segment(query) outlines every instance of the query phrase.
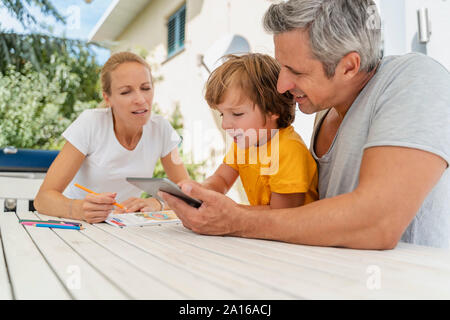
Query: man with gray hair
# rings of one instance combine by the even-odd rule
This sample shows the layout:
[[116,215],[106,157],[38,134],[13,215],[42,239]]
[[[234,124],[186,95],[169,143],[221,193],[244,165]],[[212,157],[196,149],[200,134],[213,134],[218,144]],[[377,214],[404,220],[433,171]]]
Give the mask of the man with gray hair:
[[449,247],[450,235],[450,175],[447,169],[450,159],[450,74],[442,65],[424,55],[412,54],[382,58],[379,20],[374,2],[370,0],[292,0],[271,5],[264,18],[265,29],[274,34],[275,55],[281,66],[277,87],[279,93],[290,92],[301,110],[306,114],[318,113],[311,143],[311,151],[318,164],[320,200],[301,207],[278,210],[248,210],[222,195],[193,184],[183,184],[183,191],[204,201],[202,207],[195,209],[166,194],[162,195],[188,228],[200,234],[225,235],[269,239],[309,245],[334,246],[367,249],[392,249],[400,241],[437,247]]

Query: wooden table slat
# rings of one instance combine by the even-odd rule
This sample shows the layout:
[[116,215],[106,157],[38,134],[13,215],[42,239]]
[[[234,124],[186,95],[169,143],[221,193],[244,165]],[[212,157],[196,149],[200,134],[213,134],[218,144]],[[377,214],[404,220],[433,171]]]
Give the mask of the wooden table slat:
[[450,299],[450,251],[446,250],[400,243],[392,250],[364,250],[298,245],[273,241],[231,237],[197,235],[179,224],[165,224],[157,226],[119,228],[103,223],[93,225],[83,222],[85,229],[80,231],[23,226],[18,223],[18,218],[62,220],[57,218],[28,212],[23,205],[18,213],[0,213],[0,299],[304,299]]
[[[41,253],[32,240],[24,227],[18,223],[18,219],[15,213],[5,213],[0,215],[0,228],[1,230],[5,256],[14,296],[17,299],[70,299],[71,297],[55,273],[50,267]],[[48,234],[52,232],[50,229],[46,229]]]
[[[302,246],[301,250],[297,250],[291,246],[278,246],[279,243],[270,243],[271,247],[265,248],[266,241],[244,241],[247,239],[233,238],[228,243],[236,243],[247,248],[265,247],[264,254],[276,257],[285,263],[295,263],[300,260],[291,257],[293,255],[301,258],[301,263],[305,263],[315,269],[324,271],[331,270],[337,274],[348,273],[352,272],[361,276],[363,281],[367,276],[367,271],[370,266],[378,266],[383,274],[384,282],[396,287],[409,287],[410,279],[415,279],[416,286],[425,292],[432,292],[433,297],[450,297],[450,272],[449,265],[450,251],[442,250],[439,255],[435,255],[434,259],[424,259],[416,254],[409,254],[399,250],[376,251],[372,250],[355,250],[340,248],[327,248],[333,250],[320,253],[316,251],[317,247]],[[422,281],[421,281],[423,273],[431,275]],[[419,247],[420,251],[429,248]],[[423,292],[418,295],[423,297]],[[405,244],[399,244],[400,247]]]
[[[221,287],[232,293],[234,298],[252,299],[256,297],[264,297],[268,299],[292,299],[293,296],[279,291],[270,289],[233,272],[233,268],[230,269],[221,267],[210,266],[206,263],[199,263],[199,255],[191,255],[186,251],[170,244],[166,237],[158,237],[157,229],[163,232],[166,229],[156,226],[141,228],[126,228],[122,229],[112,226],[104,224],[96,224],[97,227],[117,237],[122,240],[134,245],[162,260],[168,265],[172,265],[182,269],[196,276],[197,281],[204,279],[212,283],[217,287]],[[151,240],[141,235],[144,230],[155,234]],[[212,292],[207,292],[207,298],[213,298]],[[216,298],[225,298],[223,294]],[[181,283],[185,280],[175,279]],[[198,294],[193,298],[201,298]],[[203,291],[202,295],[206,294]]]
[[[227,288],[220,287],[212,283],[206,279],[186,270],[185,266],[181,266],[177,264],[171,264],[157,256],[152,252],[146,251],[128,241],[124,241],[111,234],[93,226],[88,225],[84,233],[96,242],[101,243],[104,247],[114,251],[119,256],[166,286],[172,288],[176,288],[186,298],[193,299],[230,299],[234,297],[233,293]],[[110,226],[117,231],[121,229]]]
[[[181,293],[162,284],[157,280],[120,257],[117,252],[113,252],[107,249],[104,245],[94,241],[85,230],[79,231],[57,229],[53,230],[81,256],[98,270],[102,272],[104,276],[117,286],[121,288],[131,299],[181,299],[185,298]],[[51,217],[44,215],[40,215],[45,219],[56,219]],[[89,224],[85,223],[84,226],[90,228]]]
[[[313,280],[297,270],[298,274],[291,273],[278,265],[268,267],[266,264],[256,263],[249,257],[248,261],[237,258],[230,251],[224,250],[224,246],[211,245],[209,240],[216,238],[223,241],[227,241],[227,238],[217,237],[206,237],[188,233],[179,235],[174,229],[174,225],[170,228],[161,229],[159,237],[164,235],[164,242],[170,242],[173,246],[173,250],[180,247],[180,254],[189,254],[199,259],[203,259],[202,264],[209,263],[211,268],[222,268],[231,270],[237,275],[245,277],[250,281],[263,285],[274,291],[279,291],[298,299],[308,296],[319,298],[329,298],[333,295],[332,291],[327,291],[323,284]],[[136,230],[135,232],[144,236],[153,241],[157,241],[157,236],[154,231],[149,228],[142,228],[142,230]],[[336,279],[331,286],[335,285],[338,282],[345,287],[350,285],[354,282],[346,279]],[[321,275],[324,279],[323,283],[327,282],[327,274]],[[182,226],[176,226],[182,230]],[[336,277],[330,277],[334,280]]]
[[[267,251],[270,251],[270,245],[265,249],[261,246],[262,254],[258,255],[254,246],[248,248],[242,242],[237,246],[232,246],[230,240],[222,241],[223,237],[205,237],[210,239],[206,245],[213,251],[218,251],[241,260],[248,259],[253,263],[257,261],[266,268],[277,268],[276,264],[284,271],[298,279],[300,274],[327,284],[326,291],[333,291],[338,292],[344,288],[347,295],[352,292],[359,297],[367,295],[374,298],[382,293],[388,299],[388,292],[395,296],[401,296],[413,298],[431,298],[450,297],[450,288],[448,281],[442,281],[442,274],[446,280],[450,278],[450,274],[447,270],[440,273],[429,272],[429,269],[409,264],[406,269],[396,264],[391,264],[373,257],[369,260],[354,261],[339,269],[335,262],[331,263],[324,261],[324,265],[317,264],[313,265],[310,257],[307,262],[303,261],[304,257],[300,259],[290,255],[288,260],[279,261],[267,256]],[[383,285],[385,290],[370,292],[367,288],[367,282],[368,276],[367,271],[370,266],[378,267],[383,277]],[[192,243],[200,243],[199,237],[206,236],[198,236],[192,237],[193,233],[186,229],[172,226],[169,228],[185,234],[185,239],[191,238]],[[341,281],[349,278],[354,280],[352,285],[347,285]],[[423,272],[429,274],[425,281],[421,281]],[[339,251],[345,251],[348,249],[327,248]],[[415,281],[411,287],[411,279]],[[293,249],[296,245],[289,244]],[[253,238],[252,243],[258,243]],[[303,284],[306,280],[300,278]]]
[[[127,299],[129,297],[102,275],[102,273],[95,269],[88,263],[76,252],[54,232],[49,232],[49,229],[37,227],[27,226],[27,230],[34,242],[38,245],[48,264],[52,266],[67,289],[75,299]],[[18,213],[19,219],[39,219],[39,216],[29,212],[22,212]],[[78,232],[71,230],[65,230],[65,232]]]
[[[444,268],[450,265],[450,250],[421,246],[399,242],[396,248],[401,250],[365,250],[342,248],[309,246],[305,245],[297,245],[293,246],[287,243],[264,240],[260,240],[254,243],[269,244],[273,249],[277,248],[288,254],[303,254],[301,255],[317,254],[330,257],[332,260],[341,258],[355,262],[364,260],[366,258],[373,258],[402,263],[409,263],[432,267]],[[243,243],[252,243],[253,239],[235,238],[231,238],[235,241]]]
[[[307,263],[315,268],[320,267],[320,265],[314,265],[314,261],[330,264],[337,268],[333,271],[339,270],[340,266],[347,268],[351,268],[372,265],[381,263],[386,266],[397,269],[407,269],[420,272],[424,269],[431,271],[440,271],[442,267],[448,267],[450,264],[450,251],[443,250],[439,256],[435,255],[434,259],[423,259],[423,257],[417,257],[417,252],[415,255],[393,250],[378,251],[372,250],[356,250],[341,248],[322,248],[306,246],[293,245],[284,246],[277,242],[270,242],[262,240],[256,241],[239,238],[230,238],[226,245],[234,246],[233,244],[241,248],[246,248],[250,250],[256,250],[259,248],[264,248],[264,255],[269,255],[273,258],[278,257],[282,262],[297,261],[299,257],[303,258]],[[323,250],[320,252],[321,249],[332,249],[330,250]],[[450,270],[448,270],[449,275],[450,277]]]
[[0,228],[0,300],[8,300],[13,298],[12,295],[12,290],[9,278],[8,272],[6,266],[6,262],[3,251],[3,244],[1,230]]

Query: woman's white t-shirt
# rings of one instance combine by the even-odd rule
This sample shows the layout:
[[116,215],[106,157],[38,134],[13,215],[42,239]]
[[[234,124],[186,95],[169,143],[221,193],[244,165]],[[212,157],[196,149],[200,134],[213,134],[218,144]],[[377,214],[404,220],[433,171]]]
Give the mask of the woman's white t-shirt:
[[149,120],[143,127],[143,133],[140,140],[133,151],[128,150],[119,143],[114,132],[112,111],[111,108],[89,109],[82,112],[79,116],[62,134],[65,139],[86,156],[80,168],[71,182],[63,193],[66,197],[74,199],[83,199],[87,193],[73,185],[77,183],[98,193],[107,192],[117,192],[116,201],[121,202],[131,197],[139,197],[142,191],[126,181],[126,177],[152,177],[155,165],[158,159],[167,155],[179,145],[181,139],[168,121],[161,116],[152,114]]

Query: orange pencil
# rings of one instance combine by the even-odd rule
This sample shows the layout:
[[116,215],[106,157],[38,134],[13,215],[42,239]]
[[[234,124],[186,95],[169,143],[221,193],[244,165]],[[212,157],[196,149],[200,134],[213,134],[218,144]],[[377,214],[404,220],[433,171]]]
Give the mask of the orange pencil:
[[[99,194],[91,190],[76,183],[74,185],[79,188],[89,193],[91,193],[97,195]],[[112,204],[122,209],[125,209],[122,205],[117,203],[114,203]]]

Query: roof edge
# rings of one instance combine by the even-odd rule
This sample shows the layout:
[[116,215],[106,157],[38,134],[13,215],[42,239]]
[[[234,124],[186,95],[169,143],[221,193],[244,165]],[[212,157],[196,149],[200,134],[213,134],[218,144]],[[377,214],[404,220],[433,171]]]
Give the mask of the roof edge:
[[94,39],[99,31],[104,24],[107,18],[112,14],[114,10],[122,0],[113,0],[113,1],[110,5],[106,10],[100,19],[96,24],[90,33],[88,37],[88,42],[93,42],[98,41],[98,39]]

